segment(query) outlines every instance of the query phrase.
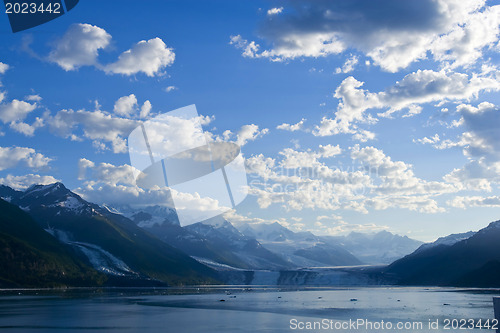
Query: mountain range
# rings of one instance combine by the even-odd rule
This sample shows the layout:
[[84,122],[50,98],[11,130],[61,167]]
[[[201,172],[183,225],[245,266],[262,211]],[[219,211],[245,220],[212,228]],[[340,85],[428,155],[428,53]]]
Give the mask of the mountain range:
[[435,285],[478,287],[500,287],[500,221],[490,223],[487,227],[475,232],[470,232],[462,234],[455,234],[442,238],[431,244],[425,244],[411,254],[394,262],[385,269],[385,274],[398,278],[399,284],[408,285]]
[[291,265],[299,267],[349,266],[363,264],[354,255],[334,242],[327,241],[309,232],[293,232],[276,222],[271,224],[245,224],[239,228],[245,236],[256,238],[262,245],[276,253],[280,253]]
[[[0,184],[0,240],[0,286],[94,286],[98,285],[137,286],[203,284],[237,281],[241,283],[255,282],[257,277],[272,276],[272,281],[336,281],[341,274],[343,281],[348,281],[350,272],[355,272],[357,281],[368,281],[366,272],[382,281],[395,281],[399,284],[485,286],[498,285],[500,268],[500,222],[495,222],[479,232],[449,235],[427,244],[385,231],[369,234],[353,232],[344,236],[318,236],[310,232],[294,232],[278,223],[244,224],[236,227],[220,216],[181,228],[174,209],[160,206],[152,206],[135,209],[129,206],[112,207],[90,203],[68,189],[60,182],[49,185],[34,185],[22,192]],[[345,266],[351,267],[366,264],[389,264],[377,273],[373,269],[341,270]]]
[[389,264],[398,259],[406,255],[411,253],[425,243],[405,236],[396,235],[384,230],[379,232],[370,234],[365,233],[353,232],[345,236],[328,236],[325,238],[338,243],[364,263],[371,264]]
[[[15,191],[4,186],[0,187],[0,196],[17,206],[30,215],[37,225],[60,242],[76,251],[80,256],[84,256],[88,265],[98,272],[105,274],[113,284],[150,284],[155,283],[172,285],[210,283],[215,282],[217,276],[216,272],[154,236],[148,233],[127,218],[84,200],[80,196],[68,190],[61,182],[49,185],[34,185],[23,192]],[[1,221],[5,219],[5,211],[0,211]]]
[[94,270],[77,251],[61,243],[43,229],[26,213],[18,207],[0,199],[0,287],[11,287],[21,286],[30,287],[56,287],[66,285],[82,286],[89,285],[102,285],[106,279],[105,275]]

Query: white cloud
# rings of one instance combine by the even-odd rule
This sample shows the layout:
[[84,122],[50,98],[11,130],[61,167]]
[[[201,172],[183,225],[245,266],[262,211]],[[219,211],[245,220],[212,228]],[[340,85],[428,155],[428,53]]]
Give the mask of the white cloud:
[[86,179],[87,175],[87,169],[95,167],[95,163],[87,159],[83,158],[81,158],[78,163],[78,170],[79,168],[78,179],[80,180],[82,180]]
[[0,171],[5,169],[14,168],[23,165],[30,168],[39,168],[47,166],[52,159],[44,156],[43,154],[36,152],[34,148],[18,147],[0,147]]
[[494,184],[500,184],[500,134],[498,129],[500,126],[500,109],[493,104],[486,102],[482,102],[476,107],[466,104],[462,104],[457,107],[457,113],[461,116],[460,122],[464,132],[458,137],[456,141],[448,140],[442,142],[434,147],[441,149],[453,147],[462,147],[463,154],[469,159],[469,162],[459,169],[455,169],[444,177],[444,179],[470,190],[476,190],[491,191]]
[[[92,183],[93,181],[102,182],[114,186],[118,185],[135,186],[135,179],[134,175],[139,172],[133,167],[126,164],[118,166],[108,163],[101,163],[97,165],[88,159],[82,158],[78,162],[80,179],[90,179]],[[88,169],[91,172],[87,172]]]
[[176,86],[168,86],[163,90],[168,93],[178,89]]
[[335,74],[345,73],[349,73],[353,71],[359,60],[359,57],[355,55],[352,55],[351,57],[347,59],[342,67],[336,68]]
[[365,142],[372,140],[374,140],[376,136],[376,134],[370,131],[366,130],[357,130],[357,132],[353,135],[353,139],[364,143]]
[[270,16],[276,15],[282,13],[282,12],[284,8],[283,7],[275,8],[277,7],[273,8],[272,8],[267,11],[267,15]]
[[61,39],[55,42],[54,47],[48,57],[49,60],[56,63],[66,71],[75,70],[82,66],[93,66],[97,65],[97,59],[99,50],[104,49],[110,44],[111,36],[104,29],[88,24],[72,24]]
[[372,59],[372,63],[387,71],[396,72],[419,60],[427,59],[428,55],[445,67],[469,66],[482,57],[485,49],[492,50],[498,42],[500,17],[500,6],[487,6],[485,0],[462,1],[458,0],[424,0],[416,2],[406,1],[395,6],[392,0],[384,0],[370,3],[360,0],[354,0],[347,3],[332,1],[315,2],[293,1],[287,14],[282,14],[279,20],[274,20],[271,15],[259,30],[259,35],[270,44],[269,48],[262,51],[256,41],[249,42],[240,37],[244,43],[232,43],[237,47],[244,50],[243,56],[258,58],[268,58],[273,61],[281,61],[303,57],[320,57],[343,52],[349,49],[356,49]]
[[416,176],[411,165],[401,161],[394,161],[381,150],[374,147],[366,147],[362,148],[357,145],[349,149],[353,165],[345,167],[334,167],[324,160],[342,153],[340,146],[320,145],[317,151],[310,150],[298,151],[288,148],[280,152],[278,160],[259,154],[246,159],[246,168],[250,178],[249,194],[255,197],[260,207],[264,209],[277,204],[287,211],[308,209],[351,210],[366,214],[371,210],[384,210],[392,208],[403,209],[425,213],[439,213],[445,211],[434,198],[449,193],[455,193],[463,188],[451,182],[427,181]]
[[463,189],[481,191],[492,191],[492,184],[496,183],[500,184],[500,162],[487,162],[483,157],[482,159],[470,161],[461,168],[455,169],[443,177],[447,181],[462,187]]
[[457,107],[457,111],[462,117],[464,126],[466,130],[461,136],[460,143],[464,148],[464,155],[472,157],[485,157],[489,160],[496,161],[500,160],[500,130],[500,108],[491,103],[483,102],[476,107],[466,104],[462,104]]
[[137,99],[135,95],[133,94],[128,95],[130,96],[125,96],[121,97],[115,102],[114,107],[114,111],[117,115],[122,116],[130,117],[131,115],[135,110],[137,106]]
[[483,11],[476,11],[465,18],[464,23],[455,25],[448,33],[440,36],[432,41],[431,47],[431,51],[436,59],[453,68],[460,66],[467,66],[475,62],[482,57],[483,50],[493,47],[497,43],[500,32],[499,20],[500,14],[500,6],[493,6],[491,7],[485,7]]
[[412,166],[402,161],[394,161],[381,150],[374,147],[367,147],[361,148],[356,144],[351,150],[351,157],[356,160],[362,163],[365,168],[374,176],[380,179],[381,183],[373,189],[377,193],[385,195],[437,195],[454,192],[458,190],[453,184],[433,181],[429,182],[415,176]]
[[139,107],[137,99],[134,94],[129,94],[131,95],[121,97],[115,102],[114,107],[114,113],[122,117],[131,118],[139,118],[143,119],[148,116],[152,108],[152,106],[149,100],[146,100],[140,108]]
[[412,141],[416,143],[427,144],[435,144],[439,142],[440,142],[440,138],[438,134],[433,135],[435,136],[430,137],[426,137],[419,139],[414,140]]
[[320,154],[316,152],[308,151],[296,151],[291,148],[287,148],[282,151],[278,154],[283,155],[283,159],[280,165],[287,169],[310,168],[321,165],[321,162],[318,161]]
[[150,113],[152,106],[149,100],[146,100],[143,104],[141,108],[139,117],[142,119],[147,118]]
[[338,155],[342,153],[342,150],[339,145],[334,146],[330,144],[326,144],[328,145],[319,145],[319,152],[321,157],[326,158],[332,157]]
[[37,117],[35,121],[31,125],[27,123],[23,122],[14,122],[10,123],[10,128],[15,131],[19,133],[23,134],[27,136],[33,136],[36,129],[42,127],[43,127],[44,123],[43,119],[38,117]]
[[496,196],[485,197],[477,196],[470,196],[468,197],[458,196],[453,199],[447,202],[448,205],[453,207],[462,208],[464,209],[470,207],[493,207],[497,208],[500,207],[500,197]]
[[339,145],[334,146],[329,144],[327,145],[319,145],[318,151],[313,151],[309,150],[305,151],[297,151],[290,148],[285,149],[279,153],[283,158],[281,162],[281,166],[288,169],[306,168],[310,168],[322,166],[324,164],[317,159],[324,158],[329,158],[341,154],[342,150]]
[[320,209],[336,210],[341,208],[341,201],[355,200],[357,196],[356,192],[361,190],[370,183],[370,177],[360,171],[335,169],[329,167],[318,159],[335,156],[341,153],[341,147],[329,145],[320,145],[317,151],[296,151],[290,148],[285,149],[279,154],[280,160],[271,159],[260,154],[246,159],[246,168],[251,180],[249,193],[257,198],[257,202],[262,209],[274,204],[281,204],[285,210]]
[[46,122],[53,133],[66,138],[78,138],[82,136],[91,140],[98,147],[108,149],[104,142],[110,143],[112,148],[115,153],[127,152],[125,137],[138,125],[137,120],[115,117],[103,111],[99,110],[92,111],[80,110],[76,111],[63,109],[53,116],[48,116]]
[[118,166],[107,163],[102,163],[98,164],[86,159],[80,159],[79,166],[81,179],[87,179],[83,185],[74,191],[86,199],[92,202],[114,205],[130,205],[134,207],[149,205],[160,205],[173,207],[173,203],[172,198],[175,198],[175,207],[177,211],[182,211],[183,215],[191,217],[196,221],[205,219],[196,217],[220,215],[219,214],[229,209],[227,207],[223,207],[215,200],[209,197],[202,197],[198,194],[182,193],[164,186],[153,186],[150,188],[142,188],[136,185],[134,174],[137,170],[131,166],[126,164]]
[[498,81],[493,77],[487,77],[476,75],[470,75],[442,70],[438,72],[430,70],[419,70],[405,76],[401,81],[383,91],[375,93],[361,88],[364,83],[351,76],[343,80],[339,87],[335,91],[334,96],[340,100],[334,118],[324,117],[319,125],[312,131],[315,136],[328,136],[342,133],[349,134],[355,134],[360,132],[357,124],[374,124],[378,119],[365,111],[372,109],[383,110],[377,116],[382,117],[390,117],[397,111],[408,110],[407,116],[418,114],[421,110],[420,104],[435,102],[469,100],[475,98],[481,92],[496,91],[500,89]]
[[34,95],[29,95],[24,98],[25,100],[29,101],[40,102],[42,99],[42,97],[37,94],[32,94]]
[[282,61],[286,59],[293,59],[299,57],[319,57],[331,54],[340,54],[345,48],[344,43],[338,39],[336,35],[331,33],[321,33],[319,34],[307,34],[296,40],[293,36],[284,38],[281,45],[270,50],[265,50],[259,53],[260,45],[253,41],[249,42],[238,35],[230,37],[230,43],[236,47],[243,50],[242,56],[252,58],[269,58],[273,61]]
[[51,176],[34,174],[28,174],[20,176],[16,176],[9,174],[3,178],[0,178],[0,184],[6,185],[17,190],[25,190],[30,186],[34,184],[48,185],[56,182],[60,182],[60,180],[55,178]]
[[230,37],[230,44],[235,46],[235,47],[239,49],[243,49],[243,51],[242,55],[245,57],[253,58],[258,56],[257,51],[259,50],[260,46],[253,41],[249,42],[241,37],[241,35],[235,35]]
[[276,129],[277,129],[294,132],[302,129],[305,121],[307,120],[303,118],[302,120],[295,124],[291,124],[285,123],[282,124],[277,126]]
[[249,141],[253,141],[262,136],[268,133],[269,130],[266,128],[259,130],[259,126],[254,124],[249,124],[251,125],[243,125],[239,131],[238,130],[236,142],[239,146],[243,146]]
[[172,49],[167,47],[163,40],[157,37],[146,41],[144,40],[137,43],[130,49],[122,53],[116,62],[105,66],[104,70],[108,73],[128,75],[133,75],[142,72],[148,76],[153,77],[157,75],[161,75],[164,68],[173,64],[175,59],[175,54]]
[[[258,217],[249,216],[238,214],[235,209],[231,209],[223,214],[224,218],[233,224],[233,225],[240,226],[244,224],[249,224],[254,225],[272,223],[277,222],[283,225],[289,225],[283,218],[273,219],[266,219]],[[301,219],[296,220],[298,223]],[[295,218],[291,218],[294,220],[295,222]]]
[[99,27],[88,24],[72,24],[62,38],[55,42],[53,48],[47,58],[50,61],[56,63],[66,71],[76,70],[83,66],[93,66],[110,74],[134,75],[142,72],[150,77],[164,74],[163,70],[174,63],[175,58],[175,54],[172,49],[167,47],[161,38],[155,38],[148,40],[142,40],[132,46],[132,48],[120,54],[118,58],[114,63],[102,64],[98,61],[99,52],[109,46],[112,38],[105,30]]
[[27,102],[15,99],[10,102],[2,104],[0,106],[0,120],[4,123],[8,123],[16,121],[20,121],[24,120],[29,113],[36,109],[37,105],[36,103],[31,104]]
[[9,65],[8,65],[4,63],[0,62],[0,74],[4,74],[9,68]]
[[318,234],[335,235],[344,235],[353,232],[375,233],[383,230],[387,230],[390,228],[387,226],[380,226],[372,223],[362,224],[353,224],[340,220],[341,221],[336,221],[327,225],[318,225]]

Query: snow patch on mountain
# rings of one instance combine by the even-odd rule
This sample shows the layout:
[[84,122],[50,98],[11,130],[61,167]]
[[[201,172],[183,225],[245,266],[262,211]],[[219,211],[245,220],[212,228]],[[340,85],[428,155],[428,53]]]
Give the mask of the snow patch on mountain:
[[53,229],[44,229],[50,234],[56,238],[61,242],[69,245],[75,248],[85,255],[94,269],[105,274],[117,276],[137,276],[138,274],[129,268],[123,261],[107,251],[94,244],[82,242],[73,241],[70,233],[61,230]]
[[80,209],[85,206],[76,198],[74,197],[66,197],[68,198],[64,201],[57,204],[56,205],[67,209],[75,211]]
[[97,270],[108,275],[121,276],[138,275],[130,269],[124,262],[111,254],[100,247],[96,245],[87,243],[79,242],[72,242],[71,245],[76,246],[84,254],[85,254],[92,266]]
[[427,250],[435,247],[441,245],[447,246],[451,246],[459,242],[469,238],[473,236],[477,232],[471,231],[465,233],[451,234],[447,236],[438,238],[437,240],[431,243],[428,243],[424,244],[418,248],[415,252],[415,253]]

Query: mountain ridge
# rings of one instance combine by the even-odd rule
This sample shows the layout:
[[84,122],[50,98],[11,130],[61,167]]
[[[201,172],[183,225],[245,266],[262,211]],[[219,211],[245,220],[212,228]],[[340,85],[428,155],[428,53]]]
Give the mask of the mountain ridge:
[[125,217],[111,212],[107,209],[86,201],[76,194],[67,189],[61,182],[48,185],[35,185],[22,192],[18,191],[12,192],[5,188],[1,189],[0,197],[8,193],[12,203],[20,207],[34,218],[40,227],[49,231],[63,243],[70,245],[87,256],[89,261],[98,264],[94,268],[103,272],[118,272],[116,278],[120,278],[119,274],[125,274],[117,267],[102,267],[106,262],[122,266],[120,262],[124,262],[130,269],[129,279],[136,280],[137,283],[150,281],[172,285],[210,283],[217,281],[217,273],[175,248],[170,246],[137,226],[134,222]]

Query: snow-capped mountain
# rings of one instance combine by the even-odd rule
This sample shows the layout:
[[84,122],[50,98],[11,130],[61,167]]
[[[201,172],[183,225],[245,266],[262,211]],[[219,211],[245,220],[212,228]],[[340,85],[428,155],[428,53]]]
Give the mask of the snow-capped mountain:
[[274,223],[270,224],[261,223],[263,224],[252,224],[254,225],[247,224],[243,225],[240,229],[242,233],[250,237],[253,237],[262,241],[267,241],[271,242],[280,241],[284,241],[288,239],[294,239],[295,233],[279,224],[278,221]]
[[67,189],[61,182],[48,185],[33,185],[23,192],[10,190],[5,187],[0,188],[0,197],[8,196],[11,203],[16,205],[26,212],[44,229],[54,236],[62,243],[69,245],[86,258],[88,262],[97,270],[111,276],[145,280],[152,279],[169,283],[192,283],[207,282],[215,277],[216,273],[179,250],[172,247],[146,232],[129,219],[108,209],[89,202]]
[[430,249],[434,247],[442,245],[445,246],[451,246],[455,244],[456,243],[469,238],[475,234],[477,232],[471,231],[468,232],[455,234],[450,234],[450,235],[438,238],[436,241],[430,243],[426,243],[420,246],[416,251],[416,252],[423,251]]
[[399,235],[393,234],[387,231],[381,231],[377,233],[366,233],[352,232],[346,236],[326,236],[322,238],[328,241],[332,241],[346,249],[363,262],[369,264],[388,264],[411,253],[424,243],[423,242]]
[[215,217],[202,223],[198,223],[182,227],[179,224],[171,223],[156,224],[150,227],[144,227],[144,229],[160,238],[167,243],[180,249],[203,263],[212,263],[211,266],[219,269],[222,267],[233,267],[237,269],[272,269],[276,270],[294,267],[279,255],[270,251],[259,243],[255,238],[246,236],[239,232],[232,224],[220,217]]
[[362,264],[354,255],[333,242],[326,242],[319,237],[309,232],[294,232],[288,229],[277,222],[270,224],[245,224],[240,227],[241,232],[245,235],[256,238],[266,248],[285,257],[288,262],[299,267],[349,266]]
[[439,245],[430,247],[424,250],[417,251],[389,265],[385,273],[397,276],[401,284],[424,285],[447,285],[481,287],[500,287],[499,277],[500,267],[500,220],[492,223],[469,237],[453,235],[448,239],[465,238],[450,245]]
[[84,258],[75,254],[70,247],[54,238],[35,222],[31,216],[17,206],[0,199],[0,287],[46,287],[79,286],[93,286],[102,285],[106,278],[103,274],[100,274],[87,263]]
[[122,205],[120,206],[106,206],[110,211],[115,213],[120,214],[130,219],[136,223],[139,227],[146,228],[151,228],[155,226],[155,225],[160,226],[164,224],[164,223],[169,224],[179,225],[179,221],[175,209],[170,207],[156,205],[134,208],[129,205]]

